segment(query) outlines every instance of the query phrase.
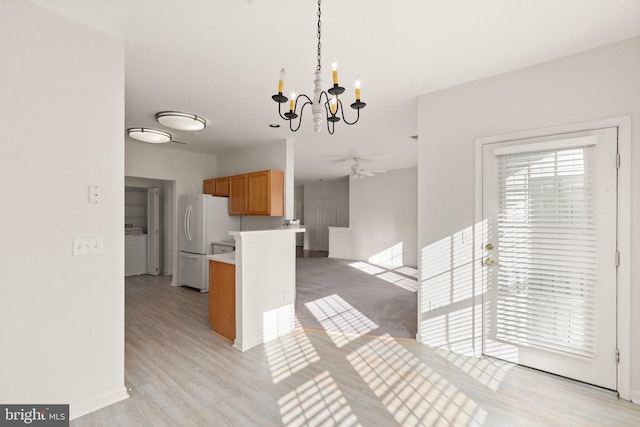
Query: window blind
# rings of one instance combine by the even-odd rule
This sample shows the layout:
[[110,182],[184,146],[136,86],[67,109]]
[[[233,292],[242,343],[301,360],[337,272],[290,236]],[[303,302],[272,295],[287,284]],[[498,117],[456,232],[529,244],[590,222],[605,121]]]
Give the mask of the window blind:
[[499,267],[497,278],[496,321],[496,338],[508,342],[588,357],[594,357],[595,343],[594,338],[595,290],[597,275],[597,239],[595,225],[594,173],[590,156],[593,150],[588,147],[497,155],[499,174],[499,214],[497,219]]

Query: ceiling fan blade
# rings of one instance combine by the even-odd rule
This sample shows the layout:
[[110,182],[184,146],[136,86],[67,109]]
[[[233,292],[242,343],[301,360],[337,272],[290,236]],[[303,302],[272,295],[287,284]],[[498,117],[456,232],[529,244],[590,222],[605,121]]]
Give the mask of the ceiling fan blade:
[[171,140],[170,142],[179,144],[183,144],[185,145],[188,143],[184,142],[175,140]]
[[369,170],[370,172],[375,173],[385,173],[388,171],[384,170]]
[[363,175],[371,177],[375,174],[370,171],[364,170],[363,171],[359,172]]

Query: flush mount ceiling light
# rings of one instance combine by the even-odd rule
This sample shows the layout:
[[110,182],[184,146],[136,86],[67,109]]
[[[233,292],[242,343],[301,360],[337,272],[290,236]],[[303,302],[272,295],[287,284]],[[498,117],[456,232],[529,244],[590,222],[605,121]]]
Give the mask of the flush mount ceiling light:
[[196,131],[204,129],[206,126],[206,120],[196,115],[174,111],[164,111],[156,114],[156,120],[163,125],[173,129],[188,131]]
[[[289,99],[282,94],[285,71],[281,69],[277,95],[272,96],[273,100],[278,103],[278,111],[281,118],[289,121],[291,131],[297,131],[300,127],[303,111],[306,106],[311,104],[315,132],[319,134],[324,116],[327,122],[328,133],[333,135],[335,123],[341,120],[338,114],[346,124],[352,125],[358,122],[360,109],[364,108],[366,104],[360,100],[360,81],[357,75],[355,82],[355,102],[350,106],[357,111],[357,117],[354,122],[350,122],[345,119],[342,103],[338,96],[345,91],[344,87],[339,86],[338,79],[337,64],[334,60],[332,66],[333,86],[326,91],[322,90],[321,61],[321,0],[318,0],[317,20],[317,64],[314,83],[315,87],[313,101],[307,96],[303,94],[296,96],[295,91],[291,93],[289,111],[282,114],[281,109],[281,104],[286,103]],[[296,113],[299,98],[306,99],[300,109],[300,115]],[[293,127],[293,120],[299,117],[297,127]]]
[[154,129],[146,128],[127,128],[127,134],[131,137],[137,140],[149,143],[164,143],[172,141],[172,135],[166,132]]

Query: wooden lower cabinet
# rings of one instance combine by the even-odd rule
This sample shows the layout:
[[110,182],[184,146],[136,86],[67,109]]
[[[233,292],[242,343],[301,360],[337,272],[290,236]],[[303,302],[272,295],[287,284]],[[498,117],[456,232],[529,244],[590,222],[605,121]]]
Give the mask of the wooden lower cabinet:
[[209,319],[214,332],[228,339],[232,342],[236,339],[235,305],[235,265],[211,260],[209,262],[209,277],[210,281],[209,300]]

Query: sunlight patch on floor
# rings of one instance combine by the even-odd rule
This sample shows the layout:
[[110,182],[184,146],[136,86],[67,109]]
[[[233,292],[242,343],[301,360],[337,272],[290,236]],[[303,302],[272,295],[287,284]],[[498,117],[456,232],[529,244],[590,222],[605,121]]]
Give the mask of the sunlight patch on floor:
[[267,311],[263,313],[263,342],[268,342],[281,336],[289,334],[294,328],[295,309],[293,304],[289,304]]
[[478,358],[471,356],[465,356],[443,349],[434,349],[435,352],[459,369],[464,372],[484,386],[493,391],[497,391],[507,374],[509,370],[515,366],[508,362],[484,358]]
[[409,291],[412,292],[417,292],[418,288],[417,280],[411,277],[417,278],[417,270],[410,267],[405,267],[395,268],[395,266],[391,266],[395,271],[391,271],[381,267],[372,265],[364,262],[356,262],[349,264],[352,267],[374,276],[387,282]]
[[404,275],[409,276],[416,278],[418,277],[418,270],[415,268],[406,266],[402,266],[404,267],[396,268],[394,271],[398,272]]
[[286,427],[319,426],[334,426],[355,427],[361,425],[328,371],[324,371],[312,379],[304,383],[278,400],[283,424]]
[[349,264],[350,266],[372,275],[376,275],[382,273],[384,273],[386,270],[382,268],[374,266],[370,264],[363,262],[356,262]]
[[418,284],[416,280],[405,277],[400,275],[393,272],[388,272],[375,276],[381,279],[407,290],[411,292],[417,292],[418,288]]
[[329,335],[338,348],[342,347],[360,336],[370,332],[379,326],[339,296],[335,294],[329,296],[304,304],[326,331],[339,332],[339,334],[333,333]]
[[347,359],[400,425],[405,426],[449,426],[453,425],[480,426],[484,424],[488,413],[474,401],[465,394],[395,341],[390,339],[375,339],[347,356]]
[[276,384],[283,380],[300,371],[311,364],[320,360],[318,354],[303,330],[297,330],[290,334],[264,344],[264,346],[273,381]]

